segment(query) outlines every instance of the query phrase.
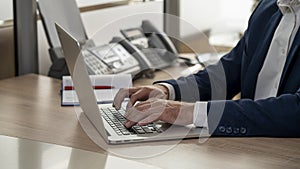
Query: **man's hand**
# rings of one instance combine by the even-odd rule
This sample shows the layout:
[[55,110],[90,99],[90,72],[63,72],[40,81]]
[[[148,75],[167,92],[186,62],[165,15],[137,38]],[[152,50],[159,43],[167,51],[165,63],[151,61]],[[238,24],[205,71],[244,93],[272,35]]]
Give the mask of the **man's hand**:
[[188,103],[168,100],[153,98],[151,98],[146,101],[138,103],[127,110],[125,114],[127,121],[125,124],[126,127],[129,128],[134,125],[137,124],[141,126],[146,125],[155,121],[160,120],[169,123],[179,125],[185,125],[192,124],[193,120],[194,103]]
[[130,97],[130,101],[128,102],[127,109],[131,108],[137,101],[144,101],[150,98],[154,98],[167,99],[169,94],[168,93],[168,89],[165,87],[161,85],[151,85],[147,86],[137,87],[127,88],[123,88],[119,90],[114,99],[113,105],[116,109],[120,109],[122,103],[126,97]]

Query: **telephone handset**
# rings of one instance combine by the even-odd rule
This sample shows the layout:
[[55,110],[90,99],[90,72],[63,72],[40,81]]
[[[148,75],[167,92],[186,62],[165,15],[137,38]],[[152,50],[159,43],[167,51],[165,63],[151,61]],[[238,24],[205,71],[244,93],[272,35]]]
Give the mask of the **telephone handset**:
[[[153,26],[151,22],[147,20],[143,20],[140,28],[136,28],[122,29],[121,32],[126,39],[132,44],[134,45],[136,51],[140,51],[144,56],[147,61],[149,66],[154,69],[160,69],[173,65],[178,57],[177,55],[178,55],[177,51],[175,47],[167,35],[159,30]],[[126,46],[122,45],[126,48],[127,50]],[[138,53],[140,52],[135,52]]]
[[[178,55],[178,52],[172,41],[170,39],[164,32],[158,30],[150,21],[146,20],[142,21],[142,26],[141,26],[145,34],[153,38],[151,39],[149,39],[149,43],[151,43],[151,46],[164,49],[163,48],[167,50],[175,55]],[[162,45],[158,45],[161,43],[155,43],[156,41],[155,40],[159,40],[163,43],[163,47]],[[156,38],[156,36],[159,38],[159,39]]]
[[141,50],[140,50],[134,45],[127,40],[119,37],[114,37],[111,41],[110,43],[117,43],[121,45],[139,62],[140,70],[135,76],[134,79],[138,78],[144,75],[148,78],[153,78],[154,76],[154,70],[153,65],[149,60],[144,54]]

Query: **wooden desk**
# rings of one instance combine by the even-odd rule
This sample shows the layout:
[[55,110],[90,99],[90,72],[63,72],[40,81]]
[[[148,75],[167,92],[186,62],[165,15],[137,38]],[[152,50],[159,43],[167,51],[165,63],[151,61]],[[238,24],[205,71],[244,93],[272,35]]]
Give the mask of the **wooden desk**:
[[[81,128],[77,120],[72,107],[60,107],[60,93],[59,93],[61,82],[58,80],[43,76],[30,74],[28,75],[0,81],[0,135],[5,135],[51,143],[102,153],[107,153],[91,141]],[[159,167],[164,168],[223,168],[269,168],[273,169],[280,168],[299,168],[300,164],[300,138],[211,138],[202,144],[200,144],[198,139],[184,140],[166,153],[151,158],[135,159],[137,161]]]

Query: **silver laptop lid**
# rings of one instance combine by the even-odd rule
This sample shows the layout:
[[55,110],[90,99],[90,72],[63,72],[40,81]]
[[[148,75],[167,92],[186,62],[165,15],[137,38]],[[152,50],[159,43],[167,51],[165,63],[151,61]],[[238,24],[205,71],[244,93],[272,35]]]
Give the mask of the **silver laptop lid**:
[[55,24],[56,28],[62,47],[65,57],[68,68],[72,78],[73,82],[79,101],[81,107],[87,117],[100,133],[107,142],[108,137],[106,132],[104,126],[100,112],[97,104],[96,97],[93,91],[92,84],[90,80],[84,60],[82,54],[80,45],[78,41],[71,35],[67,32],[60,26],[57,24]]

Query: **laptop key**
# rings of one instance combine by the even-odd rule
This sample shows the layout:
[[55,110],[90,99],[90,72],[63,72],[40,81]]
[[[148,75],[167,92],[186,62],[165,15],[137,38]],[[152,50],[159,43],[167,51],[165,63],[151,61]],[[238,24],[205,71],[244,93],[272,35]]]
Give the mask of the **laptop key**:
[[142,126],[142,129],[147,133],[153,133],[153,131],[146,126]]
[[145,134],[146,132],[139,126],[133,126],[132,128],[135,133],[140,134]]
[[161,129],[154,126],[154,128],[158,133],[162,133],[163,131]]
[[136,130],[140,130],[143,129],[139,126],[136,125],[131,127]]
[[136,130],[138,134],[145,134],[146,132],[144,130],[140,129],[141,130]]
[[123,131],[121,132],[125,135],[129,135],[132,134],[128,131]]

